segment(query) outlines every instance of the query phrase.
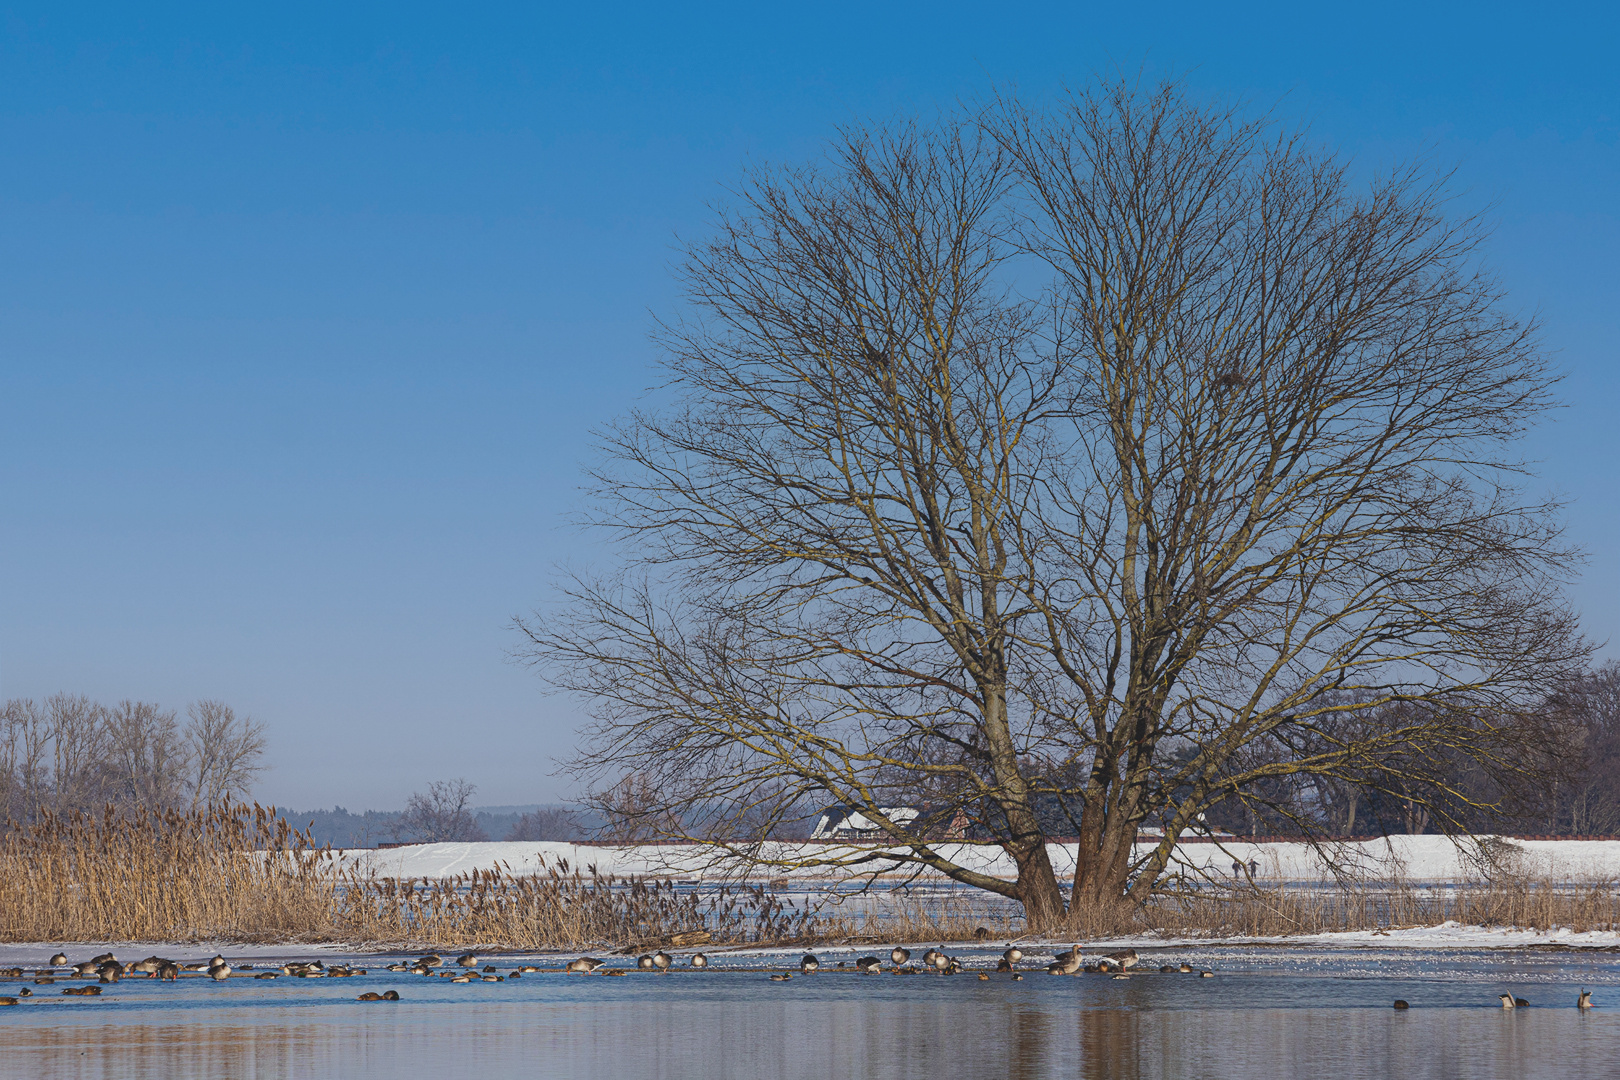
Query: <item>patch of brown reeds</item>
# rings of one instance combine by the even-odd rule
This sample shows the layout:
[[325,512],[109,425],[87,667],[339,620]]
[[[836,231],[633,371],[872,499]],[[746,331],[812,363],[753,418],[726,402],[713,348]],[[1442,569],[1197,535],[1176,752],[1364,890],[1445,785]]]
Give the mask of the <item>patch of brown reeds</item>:
[[506,867],[437,879],[396,879],[359,871],[264,807],[227,806],[183,812],[52,816],[0,833],[0,941],[127,941],[258,940],[546,949],[633,945],[705,930],[716,943],[813,939],[817,920],[758,886],[741,885],[690,892],[668,882],[613,878],[561,864],[536,875],[516,875]]

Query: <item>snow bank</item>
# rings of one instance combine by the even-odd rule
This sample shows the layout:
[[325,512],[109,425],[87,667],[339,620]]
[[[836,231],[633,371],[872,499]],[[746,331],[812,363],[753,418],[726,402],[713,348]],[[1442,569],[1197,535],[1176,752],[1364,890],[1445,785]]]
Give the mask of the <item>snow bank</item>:
[[[1177,845],[1172,870],[1230,879],[1233,861],[1255,864],[1258,879],[1269,882],[1313,882],[1333,880],[1325,854],[1342,869],[1381,880],[1397,878],[1416,883],[1455,881],[1478,876],[1485,862],[1534,877],[1576,881],[1620,878],[1620,840],[1537,841],[1487,837],[1460,838],[1420,835],[1328,844],[1319,849],[1303,842],[1200,842]],[[439,878],[501,867],[522,875],[561,865],[622,877],[630,875],[698,881],[734,880],[742,876],[736,868],[717,863],[713,851],[690,845],[651,845],[603,846],[553,842],[429,843],[382,850],[349,850],[339,855],[362,870],[400,878]],[[1011,880],[1016,875],[1012,859],[997,848],[962,844],[935,845],[943,856],[971,869]],[[768,870],[755,868],[745,875],[750,880],[785,877],[798,882],[846,877],[847,873],[823,868]],[[824,857],[856,849],[827,844],[772,844],[773,855],[782,859]],[[1060,877],[1072,876],[1076,858],[1076,845],[1052,843],[1048,852]],[[1150,845],[1140,845],[1137,853],[1146,854]]]

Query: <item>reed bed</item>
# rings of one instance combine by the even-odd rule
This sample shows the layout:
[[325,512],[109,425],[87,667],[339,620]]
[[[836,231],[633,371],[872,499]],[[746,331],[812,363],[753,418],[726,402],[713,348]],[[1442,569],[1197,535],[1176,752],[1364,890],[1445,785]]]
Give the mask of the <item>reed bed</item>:
[[[1024,936],[1023,920],[1012,905],[986,902],[982,894],[939,889],[858,894],[812,893],[796,901],[761,885],[682,887],[672,882],[610,876],[562,863],[521,875],[504,866],[441,879],[389,879],[345,863],[264,807],[227,806],[186,812],[51,816],[0,831],[0,941],[231,941],[338,942],[361,946],[632,950],[668,943],[728,945],[951,941]],[[1620,882],[1551,880],[1515,871],[1511,865],[1486,863],[1474,879],[1441,885],[1383,880],[1346,881],[1331,887],[1226,885],[1167,890],[1138,908],[1106,914],[1078,912],[1060,935],[1083,939],[1123,933],[1265,937],[1457,923],[1530,929],[1620,930]]]

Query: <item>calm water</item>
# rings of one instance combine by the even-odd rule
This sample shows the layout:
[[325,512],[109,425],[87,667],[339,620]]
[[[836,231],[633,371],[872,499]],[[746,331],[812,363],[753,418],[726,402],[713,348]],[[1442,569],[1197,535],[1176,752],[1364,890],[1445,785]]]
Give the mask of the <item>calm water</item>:
[[[1216,978],[1148,973],[1123,981],[1096,974],[1063,979],[1032,971],[1016,984],[1001,976],[865,976],[830,970],[778,984],[740,964],[785,963],[784,957],[717,960],[716,968],[615,978],[533,974],[496,984],[464,984],[380,971],[387,958],[364,957],[370,976],[341,979],[126,981],[91,1000],[60,996],[68,981],[34,988],[37,996],[0,1011],[0,1076],[197,1078],[466,1076],[671,1077],[953,1077],[1330,1077],[1566,1078],[1620,1076],[1620,959],[1610,953],[1305,950],[1203,950],[1143,952],[1143,966],[1183,960],[1218,971]],[[1592,989],[1599,1008],[1582,1015],[1572,1005],[1580,987]],[[359,1003],[360,992],[399,990],[400,1003]],[[1504,1012],[1495,997],[1505,991],[1530,1000],[1531,1008]],[[991,954],[963,954],[970,964],[990,965]],[[824,965],[856,955],[823,950]],[[1412,1003],[1404,1013],[1389,1007],[1396,996]],[[502,974],[515,958],[498,958]]]

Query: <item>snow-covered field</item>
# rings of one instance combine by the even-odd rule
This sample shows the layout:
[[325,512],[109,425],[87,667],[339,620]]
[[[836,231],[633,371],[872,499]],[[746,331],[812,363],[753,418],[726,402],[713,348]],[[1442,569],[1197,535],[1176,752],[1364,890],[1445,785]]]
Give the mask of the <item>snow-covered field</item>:
[[[1416,884],[1460,881],[1479,877],[1485,856],[1500,866],[1535,877],[1572,881],[1620,879],[1620,841],[1543,841],[1422,835],[1401,836],[1316,847],[1301,842],[1201,842],[1178,845],[1174,865],[1187,873],[1230,879],[1234,860],[1256,864],[1256,877],[1267,882],[1318,882],[1334,880],[1328,856],[1338,869],[1378,880],[1398,879]],[[603,846],[553,842],[430,843],[390,849],[345,851],[341,857],[365,869],[390,877],[437,878],[505,866],[515,873],[531,873],[564,863],[583,872],[593,865],[600,873],[711,881],[786,877],[798,883],[848,876],[825,868],[782,870],[756,868],[741,876],[736,868],[716,863],[712,852],[693,846],[663,845]],[[1011,858],[992,846],[940,844],[941,854],[973,870],[1010,879],[1016,875]],[[828,857],[836,846],[773,844],[775,858]],[[1072,875],[1076,855],[1074,844],[1049,844],[1050,857],[1060,877]]]

